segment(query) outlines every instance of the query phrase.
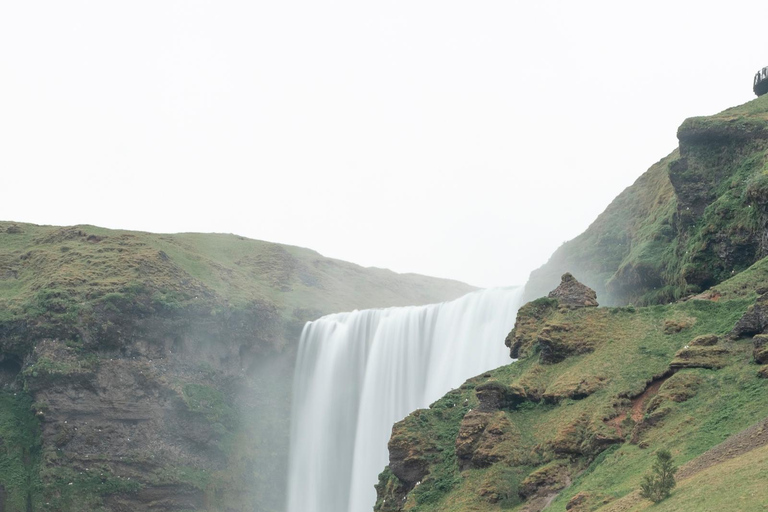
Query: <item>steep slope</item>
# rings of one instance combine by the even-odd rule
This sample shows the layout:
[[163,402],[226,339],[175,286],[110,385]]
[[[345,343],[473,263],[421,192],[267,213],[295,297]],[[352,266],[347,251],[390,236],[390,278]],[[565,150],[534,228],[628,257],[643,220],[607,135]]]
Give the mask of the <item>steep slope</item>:
[[361,308],[430,303],[454,298],[474,289],[461,283],[362,267],[323,257],[313,251],[226,235],[181,234],[163,235],[102,229],[91,226],[54,227],[0,221],[0,448],[0,510],[244,510],[282,511],[287,457],[290,388],[296,346],[302,323],[326,313]]
[[526,300],[534,299],[556,286],[560,275],[569,270],[598,292],[600,302],[607,305],[664,303],[700,292],[738,273],[768,254],[768,245],[764,235],[768,221],[768,97],[763,97],[713,116],[687,119],[678,130],[679,148],[653,166],[631,186],[621,193],[583,234],[560,247],[546,264],[532,273],[526,289]]
[[[533,273],[526,287],[527,300],[506,343],[517,362],[474,378],[425,409],[416,411],[394,426],[389,445],[391,463],[378,478],[376,511],[438,511],[546,510],[574,512],[644,510],[650,504],[637,495],[642,476],[651,466],[657,449],[670,449],[677,465],[687,463],[701,471],[681,471],[680,485],[669,501],[652,508],[663,510],[764,510],[764,492],[754,486],[732,485],[741,478],[762,477],[767,469],[762,444],[744,452],[731,443],[728,457],[712,458],[718,444],[768,418],[768,169],[768,100],[768,95],[714,116],[688,119],[678,129],[679,148],[655,165],[613,201],[584,234],[560,247],[547,264]],[[601,307],[566,272],[571,272],[596,291]],[[562,280],[559,290],[544,298]],[[729,442],[740,443],[744,432]]]
[[[755,288],[768,284],[752,280],[752,287],[730,287],[728,299],[717,290],[720,300],[693,300],[668,305],[610,308],[599,307],[563,308],[557,299],[541,298],[522,307],[509,342],[520,361],[472,379],[426,409],[415,412],[394,427],[390,445],[390,466],[379,476],[377,510],[445,511],[540,510],[626,510],[613,504],[638,489],[643,474],[651,467],[656,449],[670,449],[677,465],[690,461],[731,436],[768,416],[768,382],[761,339],[745,323],[766,299],[756,300]],[[731,491],[730,499],[739,498],[745,510],[758,510],[759,496]],[[702,495],[715,492],[716,486],[706,491],[681,485],[675,498],[687,503],[686,492]]]

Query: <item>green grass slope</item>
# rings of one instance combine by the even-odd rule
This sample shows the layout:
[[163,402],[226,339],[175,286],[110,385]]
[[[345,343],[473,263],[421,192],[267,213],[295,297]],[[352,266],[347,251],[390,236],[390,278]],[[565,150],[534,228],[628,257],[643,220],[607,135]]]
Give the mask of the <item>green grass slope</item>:
[[94,304],[110,294],[135,294],[148,290],[157,304],[177,307],[203,301],[237,308],[259,303],[276,306],[283,315],[290,317],[296,311],[307,310],[316,315],[350,309],[430,303],[451,299],[475,289],[460,282],[411,274],[398,274],[384,269],[368,268],[324,257],[312,250],[249,239],[235,235],[190,233],[169,235],[113,230],[89,226],[60,227],[0,222],[0,308],[5,318],[31,311],[35,304],[55,296],[57,307],[62,310]]
[[653,166],[631,186],[621,193],[583,234],[560,247],[546,264],[532,273],[525,292],[528,300],[541,296],[556,286],[560,275],[568,270],[597,291],[600,302],[606,305],[665,303],[703,291],[745,269],[768,254],[762,235],[768,224],[768,98],[764,96],[713,116],[692,118],[685,121],[678,130],[679,148]]
[[768,488],[764,485],[768,477],[768,446],[762,446],[735,458],[709,468],[689,478],[680,481],[670,498],[656,505],[633,494],[614,506],[605,507],[605,512],[612,510],[634,512],[649,510],[656,512],[716,512],[728,510],[737,510],[741,512],[764,512],[768,501]]
[[[561,309],[554,300],[540,299],[521,308],[512,337],[520,342],[520,361],[471,379],[424,410],[416,411],[394,427],[390,445],[390,466],[379,476],[377,511],[449,512],[511,510],[531,512],[541,510],[580,512],[599,510],[644,510],[652,505],[636,496],[643,474],[650,470],[657,449],[670,449],[678,466],[693,460],[735,434],[768,417],[768,379],[761,378],[751,338],[731,336],[733,328],[758,297],[756,290],[768,284],[763,276],[766,262],[762,260],[739,276],[713,290],[710,299],[641,307]],[[739,503],[738,510],[764,510],[764,492],[724,484],[766,473],[764,449],[727,461],[721,481],[715,466],[684,479],[668,501],[650,510],[718,510],[723,508],[700,508],[703,501]]]

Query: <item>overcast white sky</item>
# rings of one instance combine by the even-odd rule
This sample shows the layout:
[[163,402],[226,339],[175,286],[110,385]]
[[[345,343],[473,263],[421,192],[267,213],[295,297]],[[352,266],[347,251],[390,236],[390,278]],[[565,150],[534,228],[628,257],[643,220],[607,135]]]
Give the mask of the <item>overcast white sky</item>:
[[82,223],[155,232],[230,232],[253,238],[298,245],[359,264],[458,279],[480,286],[519,284],[563,242],[581,233],[613,197],[677,145],[675,130],[685,117],[710,114],[750,100],[753,73],[768,63],[765,25],[767,5],[759,2],[648,1],[644,2],[417,1],[70,1],[0,2],[0,219],[59,225]]

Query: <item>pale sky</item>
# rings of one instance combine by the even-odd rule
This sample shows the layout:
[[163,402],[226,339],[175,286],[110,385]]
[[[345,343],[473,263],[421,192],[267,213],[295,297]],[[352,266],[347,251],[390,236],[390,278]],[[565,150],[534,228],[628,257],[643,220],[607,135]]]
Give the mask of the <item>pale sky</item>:
[[651,1],[642,2],[466,1],[138,1],[4,1],[0,7],[0,219],[56,225],[85,224],[158,232],[223,232],[312,248],[323,254],[364,265],[457,279],[480,286],[521,284],[561,243],[581,233],[620,191],[677,146],[676,129],[685,117],[711,114],[752,99],[752,74],[768,63],[765,23],[768,6],[763,2]]

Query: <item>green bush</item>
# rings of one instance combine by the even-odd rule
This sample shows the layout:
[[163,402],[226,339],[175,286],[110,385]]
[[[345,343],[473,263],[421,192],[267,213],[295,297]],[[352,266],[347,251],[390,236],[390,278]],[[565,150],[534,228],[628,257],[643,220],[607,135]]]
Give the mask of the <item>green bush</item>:
[[641,486],[641,496],[654,502],[657,503],[667,498],[676,484],[674,475],[677,471],[677,467],[673,466],[671,453],[666,450],[659,450],[656,455],[657,459],[654,464],[650,473],[645,474]]

